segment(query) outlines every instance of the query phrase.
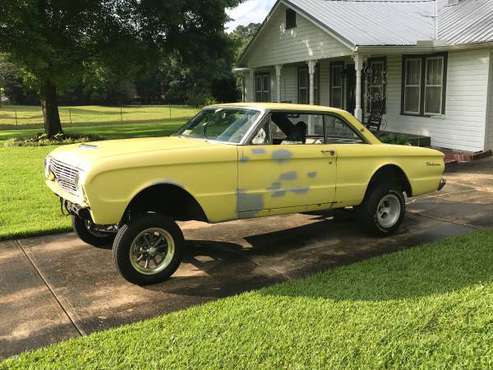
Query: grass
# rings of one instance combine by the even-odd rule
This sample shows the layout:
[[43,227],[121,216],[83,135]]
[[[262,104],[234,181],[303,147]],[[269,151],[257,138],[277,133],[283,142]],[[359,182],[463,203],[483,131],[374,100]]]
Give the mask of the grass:
[[[5,140],[32,136],[40,132],[40,129],[22,129],[0,130],[0,194],[0,240],[69,231],[69,218],[60,215],[60,208],[56,198],[44,184],[43,175],[43,161],[45,156],[56,147],[51,146],[43,147],[4,147]],[[69,126],[64,129],[65,133],[74,135],[87,136],[91,135],[109,139],[119,139],[135,137],[167,136],[174,132],[185,122],[185,118],[176,120],[150,123],[143,123],[127,122],[123,124],[100,124],[95,117],[95,121],[89,126]],[[179,113],[182,108],[178,107]],[[149,110],[155,109],[151,106]]]
[[343,368],[401,368],[405,369],[432,368],[493,368],[493,232],[480,232],[380,257],[321,273],[304,280],[294,281],[170,314],[158,318],[73,340],[25,354],[0,364],[1,369],[29,368],[90,369],[116,369],[137,368],[156,369],[203,368],[288,369]]
[[[128,106],[122,107],[84,106],[60,107],[60,115],[62,123],[65,127],[70,126],[105,125],[112,124],[122,125],[128,123],[153,123],[157,122],[182,120],[192,116],[198,112],[198,108],[186,106],[166,106]],[[0,107],[0,128],[6,129],[25,128],[36,128],[42,126],[42,117],[41,108],[34,106],[24,106],[6,105]]]
[[[107,139],[122,139],[132,137],[139,137],[166,136],[176,131],[185,121],[185,119],[160,123],[127,123],[123,125],[108,125],[98,124],[93,126],[73,127],[64,127],[64,133],[71,135],[91,135],[103,137]],[[40,133],[40,129],[12,129],[10,130],[0,130],[0,143],[10,139],[30,137]]]

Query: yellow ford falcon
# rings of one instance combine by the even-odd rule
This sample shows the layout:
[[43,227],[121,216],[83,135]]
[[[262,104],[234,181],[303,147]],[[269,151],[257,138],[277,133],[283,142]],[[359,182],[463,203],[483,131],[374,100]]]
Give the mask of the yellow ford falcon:
[[412,197],[437,191],[443,188],[444,154],[431,149],[383,144],[348,112],[327,107],[303,105],[238,103],[206,107],[172,137],[107,141],[61,147],[47,157],[45,167],[46,182],[72,216],[74,230],[83,241],[96,246],[113,244],[115,266],[126,280],[141,285],[160,282],[170,277],[177,269],[183,256],[184,240],[176,221],[196,220],[215,223],[233,220],[294,213],[353,207],[361,225],[370,232],[383,236],[395,233],[405,216],[405,196]]

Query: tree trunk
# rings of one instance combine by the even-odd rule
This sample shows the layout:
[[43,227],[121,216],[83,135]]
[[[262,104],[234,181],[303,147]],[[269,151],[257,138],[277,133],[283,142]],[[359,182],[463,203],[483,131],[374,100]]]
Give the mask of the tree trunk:
[[63,133],[61,125],[58,107],[57,94],[56,86],[50,79],[43,81],[40,93],[45,133],[50,138],[54,136],[59,133]]

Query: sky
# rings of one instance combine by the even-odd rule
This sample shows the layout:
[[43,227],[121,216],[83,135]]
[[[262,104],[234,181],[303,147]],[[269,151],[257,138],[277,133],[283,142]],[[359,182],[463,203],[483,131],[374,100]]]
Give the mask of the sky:
[[231,31],[239,25],[247,25],[251,23],[261,23],[265,18],[273,6],[276,0],[248,0],[241,3],[238,7],[228,10],[227,12],[230,18],[234,19],[226,25],[227,31]]

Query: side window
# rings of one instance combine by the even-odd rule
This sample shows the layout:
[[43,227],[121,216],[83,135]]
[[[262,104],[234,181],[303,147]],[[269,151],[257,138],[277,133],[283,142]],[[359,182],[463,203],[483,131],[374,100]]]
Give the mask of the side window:
[[327,144],[363,143],[363,141],[359,135],[344,121],[336,116],[327,115],[324,117],[326,134],[325,135]]
[[268,118],[264,124],[257,132],[252,141],[252,145],[297,145],[304,144],[311,145],[324,143],[324,116],[319,114],[310,114],[291,112],[274,112]]

